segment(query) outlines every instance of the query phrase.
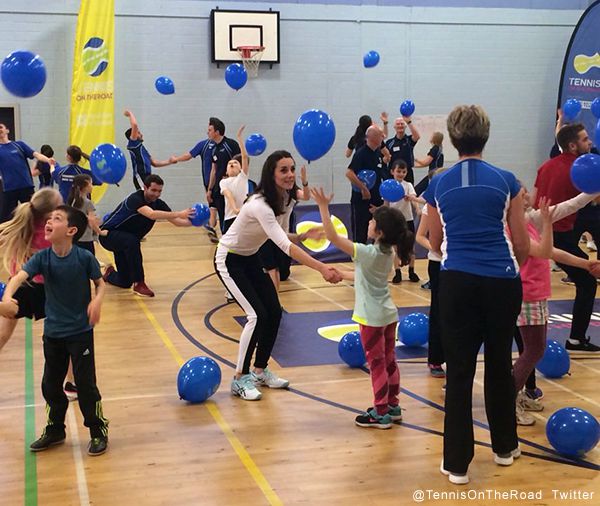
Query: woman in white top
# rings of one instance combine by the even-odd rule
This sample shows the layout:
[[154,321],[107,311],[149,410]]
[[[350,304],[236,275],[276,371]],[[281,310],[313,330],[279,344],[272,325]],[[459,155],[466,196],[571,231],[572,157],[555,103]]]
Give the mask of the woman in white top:
[[228,163],[225,175],[219,183],[221,193],[225,199],[225,205],[223,229],[223,234],[227,231],[239,213],[242,206],[247,197],[248,191],[248,185],[249,161],[246,149],[242,137],[245,125],[242,125],[237,133],[237,139],[240,146],[241,153],[233,157]]
[[[295,166],[291,154],[281,149],[268,156],[263,167],[260,181],[255,191],[242,207],[238,216],[220,241],[215,256],[216,272],[225,286],[246,313],[247,321],[240,337],[236,374],[231,385],[231,393],[245,400],[258,400],[262,396],[257,386],[263,385],[273,388],[287,388],[289,382],[276,376],[267,367],[276,338],[282,313],[277,293],[270,277],[264,272],[258,253],[259,247],[270,238],[280,249],[297,261],[320,272],[326,281],[334,283],[341,281],[342,276],[336,269],[314,259],[295,244],[309,236],[304,234],[298,235],[285,233],[277,218],[284,213],[289,194],[295,188]],[[256,349],[253,372],[250,371],[250,362]],[[314,237],[323,233],[314,231],[310,236]]]

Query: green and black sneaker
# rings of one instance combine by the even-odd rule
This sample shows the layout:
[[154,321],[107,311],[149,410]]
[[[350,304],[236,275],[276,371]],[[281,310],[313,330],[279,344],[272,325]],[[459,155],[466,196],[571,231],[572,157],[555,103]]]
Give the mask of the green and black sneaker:
[[52,446],[55,446],[64,443],[66,436],[65,432],[54,434],[50,433],[49,435],[45,430],[41,437],[30,445],[30,450],[33,452],[37,452],[46,450]]
[[95,437],[91,439],[88,448],[88,455],[93,456],[97,456],[101,455],[107,451],[108,439],[105,435],[100,437]]

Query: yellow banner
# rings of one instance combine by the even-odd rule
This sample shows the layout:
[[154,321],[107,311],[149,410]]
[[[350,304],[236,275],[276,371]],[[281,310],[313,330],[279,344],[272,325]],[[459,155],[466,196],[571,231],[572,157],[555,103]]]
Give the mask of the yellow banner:
[[[70,143],[81,147],[83,151],[89,154],[100,143],[114,143],[114,0],[81,0],[75,40],[70,123]],[[99,201],[105,193],[107,185],[95,187],[92,195],[94,202]]]

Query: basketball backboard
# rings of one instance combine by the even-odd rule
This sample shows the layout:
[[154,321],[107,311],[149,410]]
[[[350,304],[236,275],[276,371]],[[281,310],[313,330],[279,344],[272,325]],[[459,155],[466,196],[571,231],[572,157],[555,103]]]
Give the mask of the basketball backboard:
[[279,51],[280,47],[279,32],[279,11],[249,11],[216,9],[211,11],[212,47],[212,61],[216,63],[239,62],[241,57],[236,48],[240,46],[261,46],[265,47],[261,62],[271,64],[280,62]]

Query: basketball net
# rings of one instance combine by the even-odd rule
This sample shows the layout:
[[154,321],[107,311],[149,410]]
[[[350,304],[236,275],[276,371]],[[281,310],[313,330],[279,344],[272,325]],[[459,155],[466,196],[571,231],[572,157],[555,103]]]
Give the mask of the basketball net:
[[258,73],[259,66],[265,47],[259,46],[240,46],[236,48],[242,60],[245,69],[250,77],[257,77]]

